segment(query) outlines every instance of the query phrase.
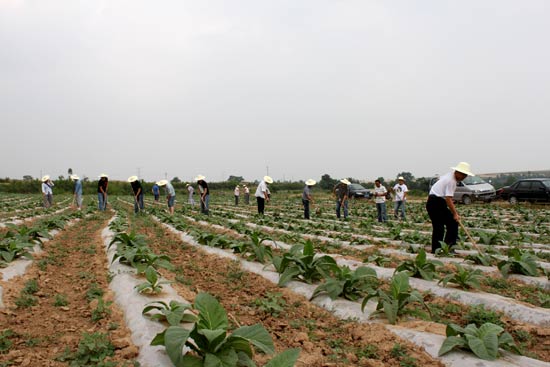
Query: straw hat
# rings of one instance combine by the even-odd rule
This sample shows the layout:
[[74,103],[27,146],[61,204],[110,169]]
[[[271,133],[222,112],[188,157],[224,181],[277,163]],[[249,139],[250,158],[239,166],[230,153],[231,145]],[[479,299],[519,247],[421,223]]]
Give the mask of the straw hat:
[[134,182],[138,180],[138,177],[136,176],[130,176],[127,181],[131,183],[132,182]]
[[194,180],[197,181],[204,180],[206,177],[202,175],[198,174],[200,175],[196,176]]
[[99,178],[108,178],[108,175],[104,173],[101,173],[99,176]]
[[350,181],[344,178],[345,179],[341,179],[340,182],[346,184],[346,185],[350,185],[351,183]]
[[273,179],[269,176],[264,176],[263,180],[265,180],[263,181],[269,184],[273,183]]
[[450,168],[454,170],[460,172],[469,176],[474,176],[474,173],[471,172],[470,164],[466,162],[460,162],[456,167],[452,167]]
[[403,176],[399,176],[398,179],[399,180],[403,180],[404,182],[404,177]]
[[312,186],[316,184],[316,181],[312,179],[309,179],[304,183],[308,186]]
[[164,179],[162,180],[161,180],[155,183],[159,186],[165,186],[168,182],[168,181]]
[[79,178],[79,176],[75,175],[70,175],[70,179],[73,180],[78,180]]
[[42,177],[42,182],[45,182],[49,180],[50,178],[50,176],[48,175],[46,175]]

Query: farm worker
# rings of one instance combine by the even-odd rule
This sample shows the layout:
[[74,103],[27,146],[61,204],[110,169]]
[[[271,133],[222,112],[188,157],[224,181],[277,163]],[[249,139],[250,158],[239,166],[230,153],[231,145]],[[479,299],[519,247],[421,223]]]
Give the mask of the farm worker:
[[395,194],[394,203],[394,213],[395,219],[399,219],[399,211],[401,214],[401,219],[405,221],[405,201],[406,203],[408,189],[402,176],[398,176],[398,183],[392,188]]
[[453,196],[457,186],[457,183],[462,181],[468,176],[474,175],[470,170],[470,165],[465,162],[461,162],[455,167],[450,167],[453,171],[448,173],[443,176],[434,184],[430,190],[428,199],[426,205],[426,209],[432,222],[432,253],[435,254],[436,250],[441,247],[440,241],[443,241],[450,246],[455,246],[458,234],[458,226],[460,221],[460,217],[453,202]]
[[43,196],[43,204],[45,208],[50,208],[53,204],[53,192],[52,188],[54,185],[52,181],[51,180],[49,175],[46,175],[42,177],[42,183],[41,188]]
[[192,185],[188,184],[187,183],[188,197],[188,202],[193,208],[195,204],[195,202],[193,197],[194,193],[194,189]]
[[235,206],[238,206],[240,191],[239,185],[237,185],[234,190],[235,204]]
[[270,198],[269,190],[267,186],[269,184],[273,183],[273,179],[272,178],[268,176],[264,176],[262,181],[259,184],[255,193],[255,196],[257,200],[258,212],[260,215],[264,215],[265,201],[269,202]]
[[130,176],[127,181],[132,184],[131,185],[133,191],[134,203],[134,212],[138,214],[139,211],[144,209],[143,190],[140,182],[139,181],[137,176]]
[[156,204],[157,203],[159,202],[160,192],[159,185],[156,183],[155,183],[152,188],[152,192],[154,196],[154,200]]
[[245,204],[248,205],[249,205],[250,199],[250,191],[246,184],[245,186],[244,184],[244,196]]
[[201,213],[208,215],[209,215],[209,190],[208,185],[205,181],[205,176],[199,175],[194,179],[197,181],[200,197]]
[[386,200],[387,190],[382,184],[381,186],[381,181],[377,179],[375,182],[375,186],[374,193],[377,212],[377,216],[378,222],[386,222],[387,218],[386,209]]
[[107,202],[108,177],[109,176],[104,173],[103,173],[99,176],[98,187],[98,208],[101,212],[102,211],[106,210]]
[[167,204],[169,209],[170,214],[172,215],[174,214],[175,196],[175,192],[174,188],[172,184],[166,180],[162,180],[156,183],[156,184],[161,187],[165,186],[165,191],[167,200]]
[[69,178],[75,182],[74,191],[74,197],[73,201],[75,202],[78,209],[79,210],[81,210],[82,206],[82,183],[78,175],[71,175]]
[[316,181],[312,179],[308,179],[305,183],[305,185],[302,196],[302,201],[304,209],[304,218],[306,219],[310,219],[310,202],[313,206],[313,199],[311,195],[311,191],[312,187],[316,184]]
[[335,197],[336,201],[336,214],[337,218],[341,218],[341,209],[343,206],[344,219],[347,219],[348,215],[348,207],[349,189],[350,181],[344,178],[339,181],[334,187],[332,192]]

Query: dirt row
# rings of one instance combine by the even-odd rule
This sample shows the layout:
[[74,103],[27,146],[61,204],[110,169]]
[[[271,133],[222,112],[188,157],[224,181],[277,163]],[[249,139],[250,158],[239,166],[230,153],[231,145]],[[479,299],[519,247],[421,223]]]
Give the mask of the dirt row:
[[[108,290],[109,277],[101,232],[113,214],[112,212],[93,215],[77,222],[60,233],[52,240],[45,244],[43,253],[39,256],[35,256],[35,260],[25,275],[0,284],[4,289],[4,301],[6,308],[0,311],[0,366],[66,366],[70,363],[83,365],[96,354],[112,355],[105,360],[112,361],[114,366],[137,366],[134,360],[138,352],[137,348],[132,344],[120,310],[112,302],[112,295]],[[82,341],[93,342],[94,348],[86,349]]]

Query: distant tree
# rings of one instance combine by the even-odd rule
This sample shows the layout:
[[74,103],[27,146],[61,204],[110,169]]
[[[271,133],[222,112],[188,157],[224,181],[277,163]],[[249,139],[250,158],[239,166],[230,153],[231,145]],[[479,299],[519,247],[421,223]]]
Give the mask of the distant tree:
[[59,175],[58,178],[59,181],[61,181],[65,179],[63,175]]
[[33,179],[34,178],[30,175],[25,175],[24,174],[23,179],[27,181],[32,181]]
[[241,176],[236,176],[230,175],[227,181],[232,182],[240,182],[244,181],[244,178]]
[[332,177],[328,174],[324,174],[321,178],[319,185],[322,189],[331,190],[336,184],[338,180],[331,178]]
[[177,176],[175,177],[170,181],[173,183],[181,183],[181,181]]
[[402,172],[397,174],[396,178],[402,176],[404,179],[406,183],[410,183],[414,182],[415,178],[410,172]]
[[377,180],[379,180],[382,185],[385,185],[385,182],[384,177],[378,177]]
[[72,168],[68,168],[68,174],[69,176],[73,174],[73,172]]

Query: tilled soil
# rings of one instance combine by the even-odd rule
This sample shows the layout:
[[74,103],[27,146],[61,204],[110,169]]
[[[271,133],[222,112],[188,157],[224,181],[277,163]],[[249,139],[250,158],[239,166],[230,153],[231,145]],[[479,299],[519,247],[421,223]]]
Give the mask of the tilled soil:
[[[176,272],[161,271],[164,277],[174,281],[173,287],[185,298],[192,302],[195,294],[199,292],[207,292],[215,296],[227,310],[234,326],[261,323],[273,337],[277,351],[298,347],[302,349],[297,366],[399,366],[405,363],[414,363],[418,366],[444,366],[441,362],[434,359],[417,346],[397,337],[380,324],[364,324],[348,320],[340,320],[325,310],[310,303],[304,298],[284,288],[280,288],[261,277],[242,270],[236,262],[210,255],[185,244],[176,236],[152,221],[149,217],[131,217],[134,230],[147,236],[149,245],[156,253],[169,254],[176,268]],[[270,294],[283,310],[274,312],[267,306]],[[256,360],[261,364],[270,358],[256,354]]]
[[[0,366],[66,366],[72,360],[84,333],[100,333],[107,334],[115,352],[113,357],[106,359],[118,362],[118,366],[133,366],[138,351],[129,338],[129,332],[124,323],[121,312],[114,304],[110,304],[112,297],[108,290],[108,278],[107,265],[101,233],[112,213],[106,213],[78,221],[65,229],[52,240],[45,244],[44,251],[33,263],[25,275],[0,284],[4,287],[4,301],[6,308],[0,311],[0,331],[4,337],[0,337]],[[106,310],[101,310],[100,302],[96,297],[103,293],[102,301],[108,306]],[[34,293],[29,291],[32,280],[36,281],[37,289]],[[36,297],[36,305],[28,305],[33,302],[31,297]],[[27,295],[22,294],[26,288]]]

